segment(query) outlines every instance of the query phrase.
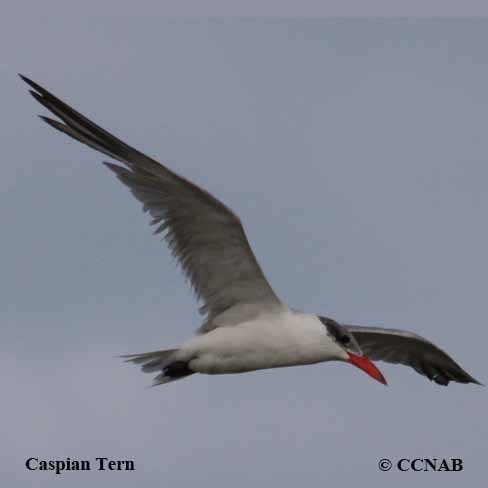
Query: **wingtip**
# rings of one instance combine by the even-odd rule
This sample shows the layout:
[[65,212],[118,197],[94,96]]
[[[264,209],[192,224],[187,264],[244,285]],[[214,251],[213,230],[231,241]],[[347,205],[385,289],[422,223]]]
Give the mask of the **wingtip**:
[[[124,354],[120,355],[117,355],[113,356],[113,358],[125,360],[123,361],[126,363],[134,362],[134,359],[140,355],[134,354]],[[135,364],[137,364],[136,362]]]
[[38,85],[32,80],[29,78],[25,76],[20,73],[18,73],[18,76],[26,83],[33,88],[37,90],[38,89]]
[[486,386],[485,384],[479,381],[472,376],[466,372],[465,373],[465,383],[470,383],[475,384],[481,386]]
[[120,176],[121,172],[125,171],[123,170],[127,171],[127,169],[123,167],[113,163],[105,161],[103,161],[102,164],[104,165],[118,176]]
[[33,90],[29,90],[30,95],[37,101],[42,104],[42,99],[43,101],[42,95],[41,95],[37,92]]

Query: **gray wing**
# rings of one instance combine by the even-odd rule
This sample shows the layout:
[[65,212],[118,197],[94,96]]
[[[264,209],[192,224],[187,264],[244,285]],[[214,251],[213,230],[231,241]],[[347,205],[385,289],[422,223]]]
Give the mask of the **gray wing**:
[[152,216],[151,224],[156,225],[155,234],[164,232],[164,238],[183,269],[198,297],[203,300],[202,313],[207,313],[207,324],[217,315],[237,304],[252,303],[280,304],[279,300],[266,279],[252,251],[239,218],[221,202],[207,192],[122,141],[95,124],[31,80],[21,75],[23,80],[34,89],[29,92],[35,99],[63,121],[62,122],[41,116],[44,121],[56,129],[102,153],[120,162],[123,166],[104,162],[130,190],[143,205],[143,209]]
[[446,385],[451,381],[462,383],[472,383],[481,384],[460,367],[449,355],[433,344],[420,336],[408,331],[375,327],[365,327],[349,325],[344,325],[349,332],[351,332],[365,355],[372,360],[380,360],[391,363],[397,363],[412,367],[420,374],[441,385]]

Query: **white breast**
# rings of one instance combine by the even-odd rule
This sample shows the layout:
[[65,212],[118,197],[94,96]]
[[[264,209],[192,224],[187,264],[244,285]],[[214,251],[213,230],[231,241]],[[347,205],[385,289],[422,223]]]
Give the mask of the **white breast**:
[[285,308],[278,312],[261,314],[252,320],[228,327],[219,327],[205,334],[194,337],[182,346],[180,352],[182,359],[187,359],[191,369],[197,372],[211,374],[236,373],[260,369],[309,364],[340,358],[345,354],[328,335],[326,329],[315,315],[298,313]]

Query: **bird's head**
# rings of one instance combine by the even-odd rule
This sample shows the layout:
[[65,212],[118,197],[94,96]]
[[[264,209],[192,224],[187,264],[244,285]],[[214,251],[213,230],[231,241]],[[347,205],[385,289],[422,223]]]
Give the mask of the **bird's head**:
[[362,370],[373,378],[385,385],[388,385],[383,375],[370,359],[365,356],[354,337],[344,326],[329,318],[319,316],[319,320],[323,323],[326,328],[328,335],[335,347],[337,354],[337,359],[350,363]]

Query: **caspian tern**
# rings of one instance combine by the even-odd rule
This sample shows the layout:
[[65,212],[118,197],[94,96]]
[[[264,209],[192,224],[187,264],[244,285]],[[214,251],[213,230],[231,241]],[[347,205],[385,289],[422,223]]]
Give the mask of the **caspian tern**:
[[341,324],[329,318],[293,310],[280,301],[265,277],[253,253],[238,216],[211,194],[115,137],[76,111],[33,81],[20,75],[31,88],[30,94],[63,122],[40,115],[48,125],[123,164],[104,163],[143,205],[143,210],[151,215],[156,234],[163,232],[166,241],[203,305],[200,310],[206,317],[197,334],[177,348],[124,356],[128,361],[142,365],[143,372],[157,372],[153,385],[167,383],[196,373],[213,374],[241,373],[261,369],[310,364],[336,360],[353,364],[383,384],[387,381],[370,359],[407,365],[441,386],[452,382],[481,384],[460,367],[450,356],[426,339],[408,331]]

